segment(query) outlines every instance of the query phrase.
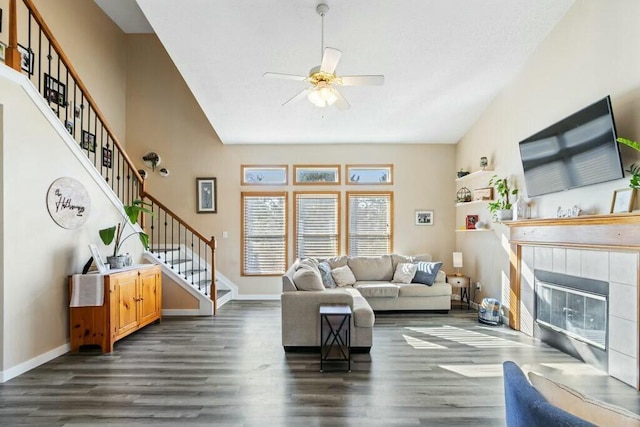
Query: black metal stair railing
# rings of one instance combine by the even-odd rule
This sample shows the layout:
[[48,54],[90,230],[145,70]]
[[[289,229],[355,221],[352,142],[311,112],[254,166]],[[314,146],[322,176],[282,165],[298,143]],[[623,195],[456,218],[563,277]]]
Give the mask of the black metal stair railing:
[[154,215],[141,215],[140,225],[150,237],[150,249],[158,256],[160,247],[166,258],[172,247],[180,248],[180,253],[188,255],[190,259],[171,264],[178,268],[178,273],[207,295],[213,301],[214,315],[217,311],[215,269],[215,238],[207,239],[145,191],[144,181],[107,122],[104,116],[49,28],[31,0],[9,0],[9,43],[6,50],[6,64],[27,76],[40,93],[84,153],[124,205],[130,205],[137,199],[149,199]]

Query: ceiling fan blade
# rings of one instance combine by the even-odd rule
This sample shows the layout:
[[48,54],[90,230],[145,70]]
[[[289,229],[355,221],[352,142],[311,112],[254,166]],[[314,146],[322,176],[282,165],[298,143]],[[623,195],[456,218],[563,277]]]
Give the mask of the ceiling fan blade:
[[337,89],[333,88],[333,92],[337,97],[337,98],[333,105],[335,105],[338,109],[342,110],[346,110],[350,108],[350,105],[343,96]]
[[326,47],[323,56],[320,68],[320,71],[328,73],[333,74],[335,70],[341,56],[342,52],[334,48]]
[[344,76],[340,77],[341,82],[341,86],[379,86],[384,84],[384,75],[357,75],[355,76]]
[[305,97],[312,88],[306,88],[295,95],[282,104],[282,106],[284,106],[289,103],[295,102]]
[[266,78],[284,79],[288,80],[305,81],[307,80],[307,77],[303,76],[294,75],[279,73],[267,72],[262,75]]

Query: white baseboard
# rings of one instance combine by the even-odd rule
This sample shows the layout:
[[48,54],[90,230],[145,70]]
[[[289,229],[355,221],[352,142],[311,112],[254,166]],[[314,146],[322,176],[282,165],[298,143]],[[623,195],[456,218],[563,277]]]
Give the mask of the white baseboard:
[[198,309],[162,309],[162,316],[168,316],[166,317],[177,316],[211,316],[211,314],[203,313]]
[[50,361],[70,351],[70,344],[68,343],[54,349],[33,358],[29,360],[4,371],[0,371],[0,383],[3,383],[41,365]]
[[280,300],[281,296],[280,294],[257,294],[253,295],[249,294],[238,294],[236,298],[233,299],[242,300]]

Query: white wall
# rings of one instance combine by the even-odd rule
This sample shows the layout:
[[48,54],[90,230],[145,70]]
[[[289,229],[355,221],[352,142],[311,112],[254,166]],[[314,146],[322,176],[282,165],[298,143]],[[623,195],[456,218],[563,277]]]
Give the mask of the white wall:
[[[54,356],[67,350],[68,336],[68,303],[67,276],[79,272],[90,256],[87,244],[96,243],[105,257],[109,251],[100,241],[97,230],[116,224],[120,219],[119,211],[73,153],[75,142],[70,147],[65,140],[72,141],[66,134],[63,127],[43,101],[39,102],[43,109],[39,109],[21,86],[5,77],[17,76],[15,72],[0,65],[0,103],[2,107],[2,207],[1,246],[3,267],[0,274],[0,288],[2,296],[2,378],[6,379],[44,361],[42,355]],[[45,200],[48,188],[54,180],[63,176],[72,177],[84,184],[91,198],[91,213],[87,222],[79,229],[67,230],[57,226],[49,216]],[[139,257],[141,251],[140,244],[129,238],[126,250]]]
[[[496,99],[459,143],[457,153],[457,168],[477,169],[480,156],[488,156],[498,175],[514,177],[521,191],[526,195],[518,147],[519,141],[607,95],[611,97],[619,135],[638,140],[640,135],[640,27],[637,22],[640,15],[640,2],[633,0],[600,1],[596,0],[578,0],[525,65],[522,71]],[[483,283],[483,296],[502,298],[506,303],[509,282],[508,229],[501,225],[494,225],[494,233],[457,233],[457,248],[465,253],[465,272]],[[608,213],[614,189],[627,188],[628,178],[615,181],[540,197],[533,198],[533,214],[537,217],[554,217],[558,205],[565,208],[577,205],[589,214]],[[622,147],[624,168],[640,156],[626,147]],[[490,219],[488,209],[482,208],[480,214],[482,219]],[[457,223],[462,224],[464,212],[459,209]]]

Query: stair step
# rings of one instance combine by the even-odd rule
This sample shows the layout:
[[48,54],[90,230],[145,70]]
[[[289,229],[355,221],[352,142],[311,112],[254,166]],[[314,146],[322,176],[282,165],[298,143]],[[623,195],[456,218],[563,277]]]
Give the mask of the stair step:
[[224,290],[217,290],[216,294],[218,299],[219,298],[220,298],[227,294],[231,292],[231,291],[227,289],[222,289]]

